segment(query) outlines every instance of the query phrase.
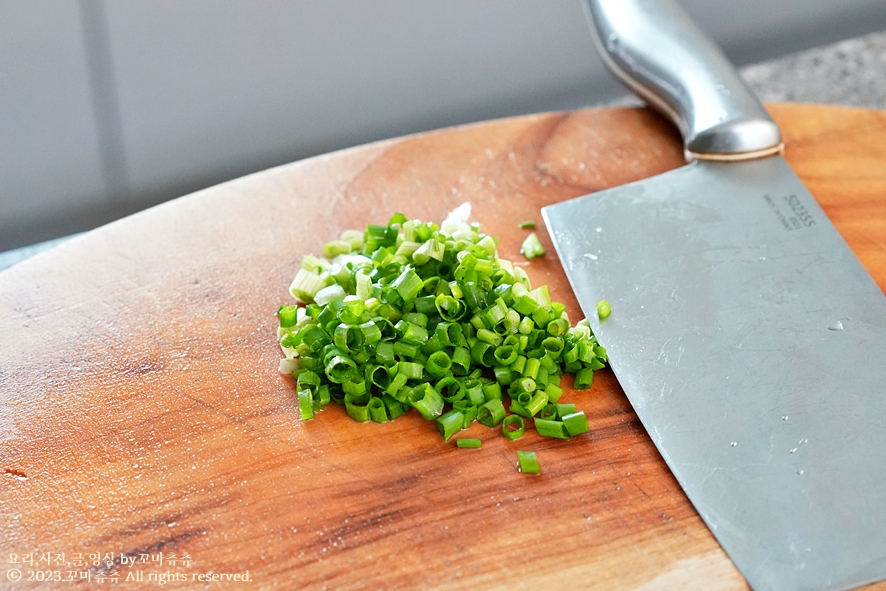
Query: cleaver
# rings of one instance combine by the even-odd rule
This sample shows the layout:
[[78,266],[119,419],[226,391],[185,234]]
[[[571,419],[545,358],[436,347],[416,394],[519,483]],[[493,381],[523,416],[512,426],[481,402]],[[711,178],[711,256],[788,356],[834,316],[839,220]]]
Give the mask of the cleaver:
[[[587,8],[597,45],[608,67],[641,97],[675,123],[682,134],[688,165],[665,174],[543,208],[542,214],[569,281],[600,343],[607,349],[613,371],[656,447],[710,530],[754,590],[843,590],[886,578],[886,298],[783,158],[780,131],[719,50],[692,22],[688,15],[671,0],[588,0]],[[594,304],[603,298],[611,302],[611,316],[599,320]]]

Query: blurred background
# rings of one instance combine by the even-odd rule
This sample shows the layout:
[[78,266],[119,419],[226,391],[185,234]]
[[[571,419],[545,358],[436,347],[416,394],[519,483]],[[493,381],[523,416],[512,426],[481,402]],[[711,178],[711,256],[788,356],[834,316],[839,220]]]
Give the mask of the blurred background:
[[[0,0],[0,251],[88,229],[171,198],[272,166],[354,145],[415,132],[498,117],[603,104],[625,94],[596,57],[579,0],[149,0]],[[682,0],[687,8],[740,66],[886,28],[886,0]]]

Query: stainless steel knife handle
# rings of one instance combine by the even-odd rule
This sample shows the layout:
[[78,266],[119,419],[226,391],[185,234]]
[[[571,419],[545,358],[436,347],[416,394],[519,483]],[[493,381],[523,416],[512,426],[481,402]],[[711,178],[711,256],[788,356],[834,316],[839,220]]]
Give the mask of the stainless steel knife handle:
[[783,146],[780,132],[759,101],[746,86],[719,47],[698,28],[687,13],[674,0],[587,0],[588,14],[597,47],[607,66],[636,94],[670,118],[678,127],[683,137],[687,159],[744,160],[761,157],[780,152]]

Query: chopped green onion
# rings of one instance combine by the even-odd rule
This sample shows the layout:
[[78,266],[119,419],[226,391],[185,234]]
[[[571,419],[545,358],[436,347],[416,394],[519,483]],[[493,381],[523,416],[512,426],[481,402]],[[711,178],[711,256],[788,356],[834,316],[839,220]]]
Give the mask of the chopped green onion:
[[[510,440],[515,440],[519,438],[524,434],[525,428],[525,423],[522,417],[516,414],[510,414],[502,422],[502,431],[505,437]],[[512,405],[512,412],[513,410],[513,403]]]
[[382,398],[382,399],[387,409],[387,413],[391,420],[395,419],[405,413],[407,409],[405,405],[386,393]]
[[368,400],[369,394],[367,385],[365,380],[357,378],[353,380],[342,383],[341,387],[346,394],[356,395],[361,395]]
[[380,423],[386,422],[388,419],[386,406],[382,398],[374,397],[369,400],[367,405],[371,419],[375,422]]
[[300,268],[310,271],[319,275],[329,267],[329,262],[324,259],[316,257],[312,255],[306,255],[301,262]]
[[468,400],[460,400],[453,403],[453,409],[461,412],[464,416],[464,420],[462,428],[468,428],[473,421],[477,418],[478,411],[478,407]]
[[398,212],[393,214],[388,223],[388,227],[392,226],[396,224],[401,226],[409,221],[403,213]]
[[480,406],[477,412],[477,421],[488,427],[494,427],[504,420],[506,412],[501,401],[496,399],[492,399]]
[[422,378],[424,369],[422,365],[418,363],[412,362],[400,361],[397,365],[397,372],[405,375],[407,379],[413,379],[417,380]]
[[531,228],[535,228],[536,224],[534,221],[524,221],[519,224],[519,227],[523,229]]
[[352,251],[358,251],[363,249],[363,233],[355,230],[346,230],[341,233],[340,240],[350,243]]
[[417,242],[405,240],[406,241],[401,242],[397,249],[395,253],[395,257],[402,257],[406,260],[413,256],[414,252],[422,245]]
[[379,363],[385,365],[390,365],[395,361],[394,344],[390,342],[380,342],[376,347],[376,358]]
[[526,410],[533,416],[537,414],[548,402],[548,397],[546,393],[542,391],[536,391],[533,395],[529,403],[525,405]]
[[571,414],[576,412],[576,405],[572,403],[568,403],[564,404],[556,404],[557,411],[557,415],[562,419],[565,415]]
[[297,395],[298,397],[298,404],[301,420],[309,420],[314,417],[312,392],[307,389],[303,390],[299,390]]
[[520,472],[526,474],[540,474],[540,469],[535,452],[527,451],[517,451],[517,455]]
[[600,319],[604,319],[608,317],[611,313],[611,307],[608,301],[604,299],[599,301],[596,305],[597,314]]
[[345,291],[339,284],[334,284],[320,289],[314,296],[314,302],[317,304],[322,306],[333,301],[343,299],[346,295]]
[[341,384],[348,381],[357,374],[356,363],[347,357],[337,355],[330,360],[326,365],[325,372],[330,381]]
[[[518,326],[518,332],[521,334],[526,335],[530,333],[534,327],[534,322],[531,317],[527,316],[522,318]],[[522,297],[527,297],[528,301],[532,301],[527,295]]]
[[562,422],[570,436],[578,435],[589,431],[589,425],[584,411],[577,411],[561,417]]
[[571,436],[563,422],[555,420],[536,418],[534,421],[534,425],[538,433],[542,436],[563,439],[567,439]]
[[432,420],[441,415],[444,406],[444,402],[441,396],[426,382],[413,389],[409,397],[410,404],[419,411],[426,420]]
[[535,379],[538,375],[541,363],[538,358],[530,358],[526,360],[526,362],[522,374],[525,377]]
[[404,301],[408,302],[413,300],[417,295],[421,289],[423,282],[413,269],[407,266],[400,276],[397,277],[391,285],[400,295]]
[[370,320],[358,326],[363,336],[363,342],[370,345],[374,344],[382,338],[382,333],[377,324]]
[[477,338],[481,341],[490,345],[496,347],[501,344],[503,340],[502,337],[491,331],[485,328],[482,328],[477,331]]
[[544,308],[551,307],[552,303],[547,285],[543,285],[530,291],[528,294],[539,306]]
[[535,392],[537,384],[533,378],[525,377],[520,379],[516,381],[516,386],[521,392],[529,394]]
[[400,332],[402,340],[405,342],[418,344],[421,345],[428,341],[428,333],[426,329],[417,324],[415,324],[404,319],[401,319],[394,327]]
[[359,397],[352,396],[351,394],[346,394],[344,398],[347,414],[356,421],[361,422],[367,422],[370,418],[370,413],[368,403],[362,403]]
[[297,299],[304,302],[313,302],[315,294],[326,286],[325,281],[317,273],[301,268],[296,275],[290,287],[290,293]]
[[323,246],[323,256],[328,259],[332,259],[341,254],[347,254],[352,251],[352,247],[351,243],[343,240],[335,240],[327,243]]
[[448,354],[444,351],[440,350],[441,351],[436,351],[429,356],[425,368],[430,376],[434,378],[441,378],[446,376],[452,365],[452,360]]
[[482,385],[478,380],[470,379],[462,382],[462,387],[465,392],[465,399],[470,401],[475,406],[479,406],[485,403],[486,400],[483,392]]
[[387,226],[371,225],[367,225],[363,240],[364,242],[364,252],[372,253],[379,249],[379,247],[393,246],[396,241],[397,235],[397,231]]
[[509,407],[510,412],[523,417],[528,418],[532,418],[532,415],[516,400],[512,400]]
[[393,353],[402,357],[415,358],[418,354],[420,350],[420,345],[416,343],[411,343],[404,340],[398,340],[393,345]]
[[471,353],[465,347],[456,347],[453,351],[451,358],[452,358],[452,372],[456,375],[466,375],[469,373],[471,366]]
[[391,395],[396,399],[402,402],[407,402],[408,394],[403,394],[409,389],[405,386],[409,378],[404,374],[399,372],[394,375],[385,391],[387,393]]
[[563,389],[555,384],[548,384],[545,389],[545,393],[548,397],[548,400],[552,403],[557,403],[562,395]]
[[407,312],[402,315],[402,319],[405,321],[418,326],[422,328],[427,328],[428,322],[428,317],[425,313],[418,312],[412,311],[414,312]]
[[[345,324],[341,324],[335,328],[333,339],[334,344],[350,353],[356,353],[362,348],[364,341],[363,333],[358,327]],[[373,327],[377,328],[373,323]]]
[[[533,288],[526,272],[519,266],[498,257],[498,241],[467,221],[469,210],[461,207],[439,226],[396,214],[384,225],[367,225],[364,231],[346,230],[323,246],[323,257],[304,256],[290,287],[290,294],[302,303],[278,307],[277,338],[285,357],[278,362],[280,371],[295,377],[300,418],[309,420],[331,402],[342,405],[353,420],[383,422],[397,418],[413,407],[447,439],[476,420],[490,428],[500,425],[507,439],[516,439],[525,432],[525,418],[534,418],[535,428],[542,436],[564,438],[588,431],[587,417],[572,404],[559,404],[564,391],[560,384],[561,374],[573,373],[573,389],[591,387],[594,371],[606,366],[606,350],[598,344],[586,319],[571,327],[565,304],[551,301],[547,286]],[[520,248],[527,259],[545,254],[539,238],[532,232]],[[605,299],[597,305],[600,319],[610,314]],[[510,416],[505,407],[503,387],[508,391]],[[459,447],[475,440],[461,439]],[[520,227],[535,227],[528,221]]]
[[521,252],[527,259],[531,259],[545,255],[545,250],[540,241],[537,235],[533,232],[528,235],[521,245]]
[[496,381],[491,381],[491,382],[483,384],[482,388],[484,396],[487,402],[493,400],[502,401],[502,394],[500,385]]
[[436,419],[437,428],[445,441],[446,441],[457,432],[462,429],[464,422],[464,416],[460,411],[453,409]]
[[438,381],[434,387],[438,394],[440,394],[445,403],[454,403],[464,398],[466,392],[463,388],[459,380],[452,376],[446,376]]
[[553,337],[557,337],[561,335],[566,333],[569,328],[569,324],[567,320],[561,317],[551,321],[546,325],[546,329],[547,333]]
[[414,263],[418,266],[420,266],[428,263],[431,259],[439,261],[443,260],[445,252],[445,245],[435,240],[428,240],[420,245],[412,255]]
[[297,321],[297,317],[299,308],[296,306],[281,306],[278,310],[278,315],[280,323],[280,327],[286,328],[295,325]]
[[554,403],[549,403],[542,408],[538,415],[538,419],[553,420],[557,420],[559,417],[557,407]]
[[482,440],[475,438],[461,438],[457,440],[456,444],[458,448],[482,448]]
[[574,384],[573,386],[575,390],[587,389],[592,386],[593,378],[593,370],[589,368],[581,368],[575,375]]
[[471,359],[480,366],[490,367],[494,365],[494,354],[495,350],[492,344],[478,340],[471,348]]

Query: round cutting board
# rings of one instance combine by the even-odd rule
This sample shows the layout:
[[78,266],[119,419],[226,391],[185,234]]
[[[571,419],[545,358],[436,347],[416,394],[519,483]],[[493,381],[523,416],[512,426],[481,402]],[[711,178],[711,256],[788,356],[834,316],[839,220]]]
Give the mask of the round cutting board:
[[[181,588],[218,584],[265,589],[747,589],[745,582],[703,524],[663,462],[609,370],[598,372],[593,389],[563,395],[588,413],[591,433],[566,441],[539,438],[532,432],[513,442],[478,424],[462,434],[483,439],[482,450],[457,449],[414,413],[387,424],[354,423],[334,404],[309,423],[299,420],[293,380],[277,373],[276,309],[291,302],[287,289],[301,258],[344,230],[387,221],[393,212],[434,222],[466,200],[486,232],[500,237],[500,256],[519,262],[524,220],[534,220],[548,254],[524,266],[535,285],[546,283],[574,320],[581,316],[538,212],[545,205],[660,173],[683,164],[679,138],[668,124],[647,110],[618,108],[527,116],[432,132],[359,147],[275,168],[193,194],[98,229],[0,274],[0,589],[103,584]],[[811,105],[770,105],[770,110],[785,134],[788,159],[882,289],[886,281],[886,112]],[[542,469],[540,477],[520,474],[515,467],[517,450],[536,450]]]

